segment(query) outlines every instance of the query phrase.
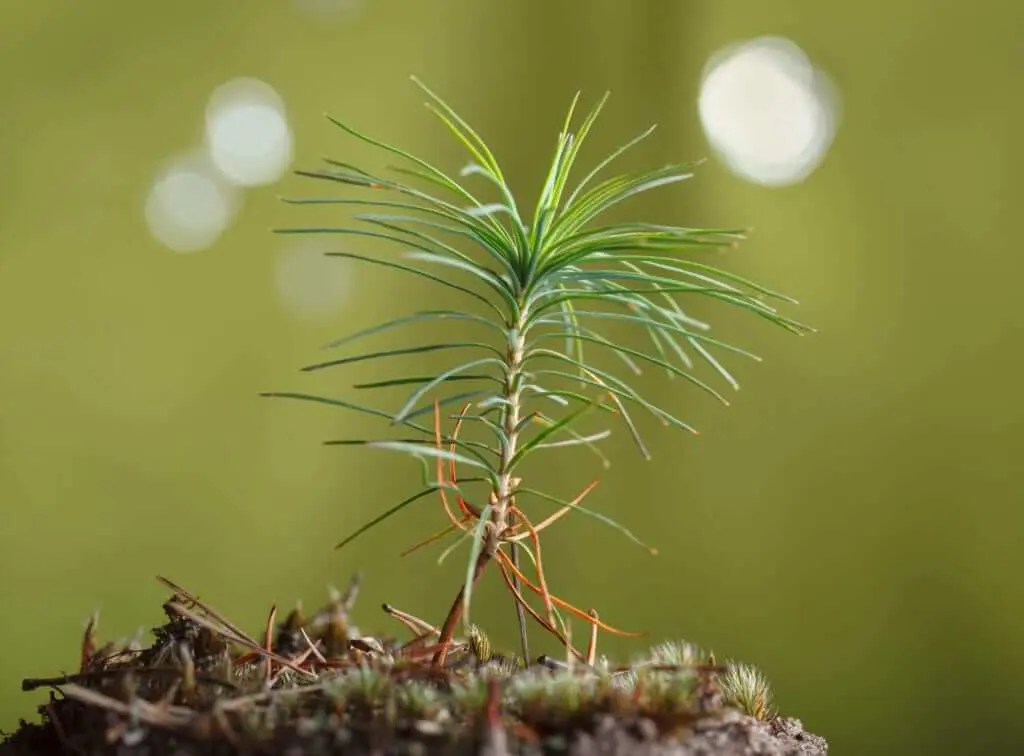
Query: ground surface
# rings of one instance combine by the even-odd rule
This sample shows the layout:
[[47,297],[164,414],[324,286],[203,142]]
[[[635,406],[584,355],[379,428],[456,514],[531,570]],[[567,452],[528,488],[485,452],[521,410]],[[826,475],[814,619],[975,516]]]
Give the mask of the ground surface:
[[582,658],[541,659],[530,665],[492,654],[485,636],[474,631],[453,645],[444,664],[435,663],[437,629],[387,606],[385,610],[413,632],[409,642],[360,635],[347,621],[356,586],[307,619],[294,612],[278,625],[272,611],[262,643],[256,641],[197,599],[166,580],[174,595],[164,606],[169,622],[153,631],[155,641],[147,648],[138,641],[96,647],[93,626],[85,634],[79,673],[55,678],[24,681],[25,689],[51,687],[50,701],[40,709],[41,723],[24,723],[0,745],[0,756],[59,753],[136,755],[279,754],[309,756],[332,754],[545,754],[659,756],[815,756],[828,753],[824,739],[805,732],[799,721],[776,716],[770,708],[766,681],[750,668],[719,664],[687,643],[665,643],[629,665],[616,668],[589,648]]
[[35,726],[24,729],[8,743],[0,746],[0,754],[7,756],[60,753],[199,756],[230,755],[242,753],[273,753],[300,756],[317,756],[329,754],[405,754],[421,756],[436,754],[518,753],[523,754],[561,753],[573,756],[763,756],[817,756],[828,752],[823,738],[804,732],[798,720],[785,720],[766,724],[733,712],[717,720],[708,720],[686,737],[665,739],[643,734],[644,727],[621,726],[610,716],[597,718],[593,730],[555,737],[544,743],[533,743],[510,739],[503,748],[493,746],[480,737],[451,741],[413,732],[399,733],[373,740],[360,736],[338,739],[331,732],[303,733],[286,726],[268,743],[246,747],[220,738],[192,737],[165,731],[154,731],[140,735],[140,740],[129,745],[119,741],[111,742],[104,737],[105,723],[96,722],[91,736],[79,731],[74,748],[65,749],[53,728]]

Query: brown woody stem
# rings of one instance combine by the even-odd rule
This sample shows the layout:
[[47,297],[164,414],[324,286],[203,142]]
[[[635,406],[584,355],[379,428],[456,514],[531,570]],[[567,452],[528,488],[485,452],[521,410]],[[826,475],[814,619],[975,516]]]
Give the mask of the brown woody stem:
[[[432,660],[432,665],[436,668],[441,668],[445,665],[450,645],[454,634],[455,628],[462,616],[466,587],[464,584],[459,591],[442,626],[439,639],[439,648]],[[475,586],[487,564],[491,560],[491,556],[485,548],[478,556],[471,580],[470,585]]]

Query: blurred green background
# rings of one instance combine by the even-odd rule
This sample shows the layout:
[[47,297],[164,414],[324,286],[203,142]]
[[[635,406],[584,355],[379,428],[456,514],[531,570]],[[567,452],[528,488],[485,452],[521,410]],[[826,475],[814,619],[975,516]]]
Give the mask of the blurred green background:
[[[377,609],[383,600],[439,622],[464,566],[460,557],[435,567],[436,548],[399,560],[400,549],[441,525],[432,500],[337,553],[331,545],[369,517],[417,489],[416,465],[380,452],[322,447],[321,440],[382,430],[345,411],[256,398],[260,390],[320,391],[351,399],[350,383],[391,373],[386,365],[300,376],[327,340],[428,303],[435,292],[373,267],[341,267],[341,307],[288,308],[281,281],[291,241],[268,233],[270,227],[346,221],[345,213],[288,207],[276,197],[329,192],[295,177],[244,192],[237,216],[214,245],[193,254],[175,254],[152,237],[143,214],[148,190],[168,157],[201,143],[204,108],[213,89],[238,75],[260,78],[280,93],[295,137],[293,168],[312,167],[323,154],[379,168],[384,160],[325,122],[324,111],[456,171],[464,159],[407,78],[417,73],[484,134],[525,200],[533,202],[567,104],[578,88],[587,107],[608,88],[613,96],[583,159],[589,163],[654,121],[660,129],[620,170],[712,155],[698,117],[697,98],[706,61],[723,46],[769,33],[791,39],[830,77],[843,106],[836,139],[820,166],[802,182],[774,189],[746,181],[712,158],[691,182],[629,205],[628,214],[691,225],[753,226],[753,236],[724,264],[800,298],[795,314],[821,331],[799,340],[745,317],[717,316],[716,328],[766,358],[761,366],[730,361],[744,387],[727,410],[677,382],[651,381],[651,391],[703,431],[699,439],[648,425],[654,462],[642,462],[621,432],[607,443],[615,464],[589,502],[661,548],[653,558],[588,520],[552,527],[545,565],[556,590],[619,626],[649,630],[653,638],[682,637],[761,666],[774,682],[779,707],[829,739],[835,753],[1020,753],[1024,611],[1020,458],[1024,407],[1019,398],[1022,260],[1010,232],[1010,213],[1024,198],[1012,167],[1019,164],[1024,5],[1014,2],[763,2],[384,0],[258,2],[5,1],[0,8],[0,348],[0,729],[12,729],[42,698],[19,692],[20,678],[72,669],[85,619],[100,607],[102,637],[112,639],[159,623],[165,593],[152,576],[165,573],[256,632],[271,604],[316,606],[357,568],[367,573],[356,621],[367,630],[397,630]],[[476,617],[502,643],[515,642],[510,604],[494,580],[480,594]],[[569,496],[596,473],[592,457],[538,471],[542,485]],[[605,651],[628,655],[638,644],[609,637]]]

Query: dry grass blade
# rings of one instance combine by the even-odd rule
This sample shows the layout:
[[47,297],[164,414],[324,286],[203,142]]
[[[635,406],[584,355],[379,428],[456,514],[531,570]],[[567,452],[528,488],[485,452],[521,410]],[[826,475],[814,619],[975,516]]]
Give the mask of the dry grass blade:
[[244,639],[251,644],[256,644],[255,640],[227,618],[199,599],[167,578],[158,575],[156,579],[168,587],[181,600],[196,607],[227,629],[238,638]]
[[187,728],[196,721],[197,712],[186,707],[176,706],[158,706],[143,699],[136,698],[129,704],[89,688],[73,683],[67,683],[61,687],[62,693],[68,697],[124,716],[135,717],[140,721],[152,726],[167,728]]
[[591,625],[590,632],[590,638],[588,644],[586,656],[586,661],[589,666],[593,667],[595,663],[596,659],[598,636],[598,626],[596,623],[599,619],[599,615],[595,609],[590,609],[589,614],[594,621]]
[[[308,653],[309,653],[316,657],[319,662],[326,664],[327,660],[312,641],[304,628],[300,627],[299,629],[300,633],[308,647]],[[304,660],[305,654],[296,663],[300,664]]]
[[440,630],[428,622],[396,608],[388,604],[384,604],[382,608],[384,612],[401,623],[416,635],[427,634],[440,635]]

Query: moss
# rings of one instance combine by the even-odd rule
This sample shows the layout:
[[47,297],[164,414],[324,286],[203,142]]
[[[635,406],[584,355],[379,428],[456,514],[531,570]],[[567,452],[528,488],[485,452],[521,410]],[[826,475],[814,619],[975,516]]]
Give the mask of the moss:
[[621,668],[600,657],[593,665],[542,658],[530,664],[494,653],[483,630],[471,627],[468,638],[456,641],[442,669],[432,664],[435,630],[429,629],[407,641],[385,636],[362,636],[347,620],[355,589],[348,598],[334,594],[329,604],[306,619],[296,610],[279,623],[268,621],[270,640],[258,641],[169,581],[175,595],[163,605],[168,621],[154,629],[150,647],[134,642],[95,647],[95,621],[86,629],[79,674],[24,682],[25,689],[49,686],[53,691],[38,724],[25,723],[0,746],[3,756],[56,752],[168,754],[273,753],[306,754],[391,752],[408,754],[491,752],[587,752],[652,753],[827,753],[823,739],[804,733],[798,722],[777,717],[770,710],[767,681],[756,669],[742,664],[717,665],[712,655],[682,641],[657,645]]

